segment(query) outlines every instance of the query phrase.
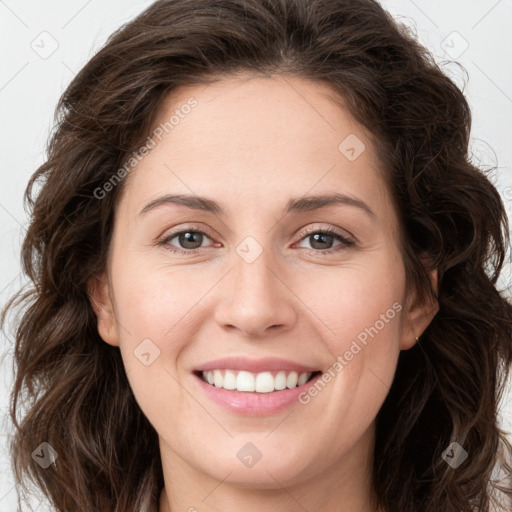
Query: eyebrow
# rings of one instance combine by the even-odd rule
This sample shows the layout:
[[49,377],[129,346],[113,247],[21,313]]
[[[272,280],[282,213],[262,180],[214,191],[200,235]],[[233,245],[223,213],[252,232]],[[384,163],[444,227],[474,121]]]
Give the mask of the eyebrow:
[[[332,205],[346,205],[359,208],[366,212],[372,219],[376,219],[376,214],[370,209],[368,205],[358,198],[350,195],[337,193],[333,194],[328,194],[293,198],[289,200],[285,208],[285,214],[292,213],[299,213],[317,210]],[[218,215],[225,215],[225,212],[218,202],[206,197],[194,195],[180,194],[175,195],[165,195],[149,202],[139,213],[139,217],[148,212],[164,204],[176,204],[184,206],[191,209],[208,212]]]

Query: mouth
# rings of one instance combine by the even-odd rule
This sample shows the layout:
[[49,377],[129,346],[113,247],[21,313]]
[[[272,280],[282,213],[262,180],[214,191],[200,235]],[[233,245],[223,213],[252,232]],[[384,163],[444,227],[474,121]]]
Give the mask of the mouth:
[[204,382],[212,387],[225,389],[226,390],[252,394],[262,394],[275,393],[300,387],[308,383],[322,373],[320,370],[316,371],[299,372],[295,371],[283,370],[262,371],[257,373],[244,370],[230,369],[218,368],[220,369],[200,370],[192,372]]
[[192,370],[192,374],[199,389],[208,400],[232,414],[241,415],[248,417],[261,417],[277,414],[298,403],[300,395],[306,392],[308,387],[316,385],[316,381],[322,378],[323,372],[314,367],[287,359],[279,358],[274,358],[253,359],[242,356],[233,356],[219,359],[202,364]]

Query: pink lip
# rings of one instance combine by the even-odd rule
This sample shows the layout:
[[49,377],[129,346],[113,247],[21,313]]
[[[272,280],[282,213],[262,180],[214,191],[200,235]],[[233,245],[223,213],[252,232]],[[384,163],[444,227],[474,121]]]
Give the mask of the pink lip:
[[237,413],[247,416],[268,416],[278,412],[297,402],[300,394],[304,392],[318,380],[322,376],[321,372],[312,379],[301,386],[291,389],[287,389],[280,391],[276,391],[269,393],[243,392],[228,390],[216,387],[204,382],[200,376],[193,374],[193,377],[208,398],[231,412]]
[[299,373],[319,371],[319,368],[315,368],[296,363],[288,360],[277,358],[249,359],[242,357],[228,357],[215,360],[201,365],[194,370],[198,372],[219,369],[244,370],[250,372],[257,373],[265,371],[276,371],[280,370],[289,371],[295,371]]

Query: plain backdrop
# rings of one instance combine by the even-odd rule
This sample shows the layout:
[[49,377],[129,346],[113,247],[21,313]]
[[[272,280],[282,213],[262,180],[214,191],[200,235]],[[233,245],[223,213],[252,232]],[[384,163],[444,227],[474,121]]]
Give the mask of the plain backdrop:
[[[19,249],[28,219],[21,200],[30,175],[44,161],[46,142],[53,125],[53,111],[59,97],[72,78],[100,47],[112,32],[147,7],[152,2],[137,0],[48,0],[41,2],[22,0],[0,0],[0,33],[1,47],[0,78],[1,137],[0,198],[0,305],[24,283],[20,272]],[[418,38],[433,54],[443,68],[464,90],[472,109],[473,119],[471,150],[474,161],[483,168],[493,168],[492,179],[504,198],[510,217],[512,212],[512,0],[381,0],[382,5],[417,34]],[[16,495],[7,449],[9,430],[6,413],[12,378],[12,330],[1,334],[0,403],[0,512],[16,512]],[[501,409],[501,425],[508,432],[512,431],[512,395],[509,388],[503,398]],[[509,265],[502,275],[500,287],[512,290],[512,277]],[[34,499],[34,510],[47,511],[48,506]],[[455,62],[461,63],[469,75],[467,80]]]

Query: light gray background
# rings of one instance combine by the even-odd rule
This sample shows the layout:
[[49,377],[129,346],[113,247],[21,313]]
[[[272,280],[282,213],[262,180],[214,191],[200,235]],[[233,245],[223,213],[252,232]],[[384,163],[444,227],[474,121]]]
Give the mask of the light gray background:
[[[152,2],[131,0],[70,0],[30,1],[0,0],[0,37],[2,48],[0,67],[0,101],[2,125],[1,149],[0,226],[1,239],[0,254],[0,305],[22,284],[19,260],[19,249],[27,219],[22,203],[22,195],[30,175],[44,160],[45,143],[53,123],[53,111],[58,98],[74,75],[99,48],[113,31],[148,6]],[[421,42],[428,47],[446,71],[461,85],[464,79],[462,72],[451,61],[459,61],[469,73],[469,80],[465,89],[473,113],[472,152],[474,161],[485,167],[497,166],[493,180],[505,199],[510,217],[512,213],[512,0],[381,0],[382,5],[416,32]],[[12,375],[12,331],[1,336],[0,403],[0,512],[16,511],[14,483],[10,471],[7,450],[7,423],[5,418]],[[501,422],[504,430],[512,431],[512,395],[509,388],[502,401]],[[510,265],[501,278],[500,286],[504,288],[512,284]],[[47,506],[34,500],[36,510],[47,510]]]

